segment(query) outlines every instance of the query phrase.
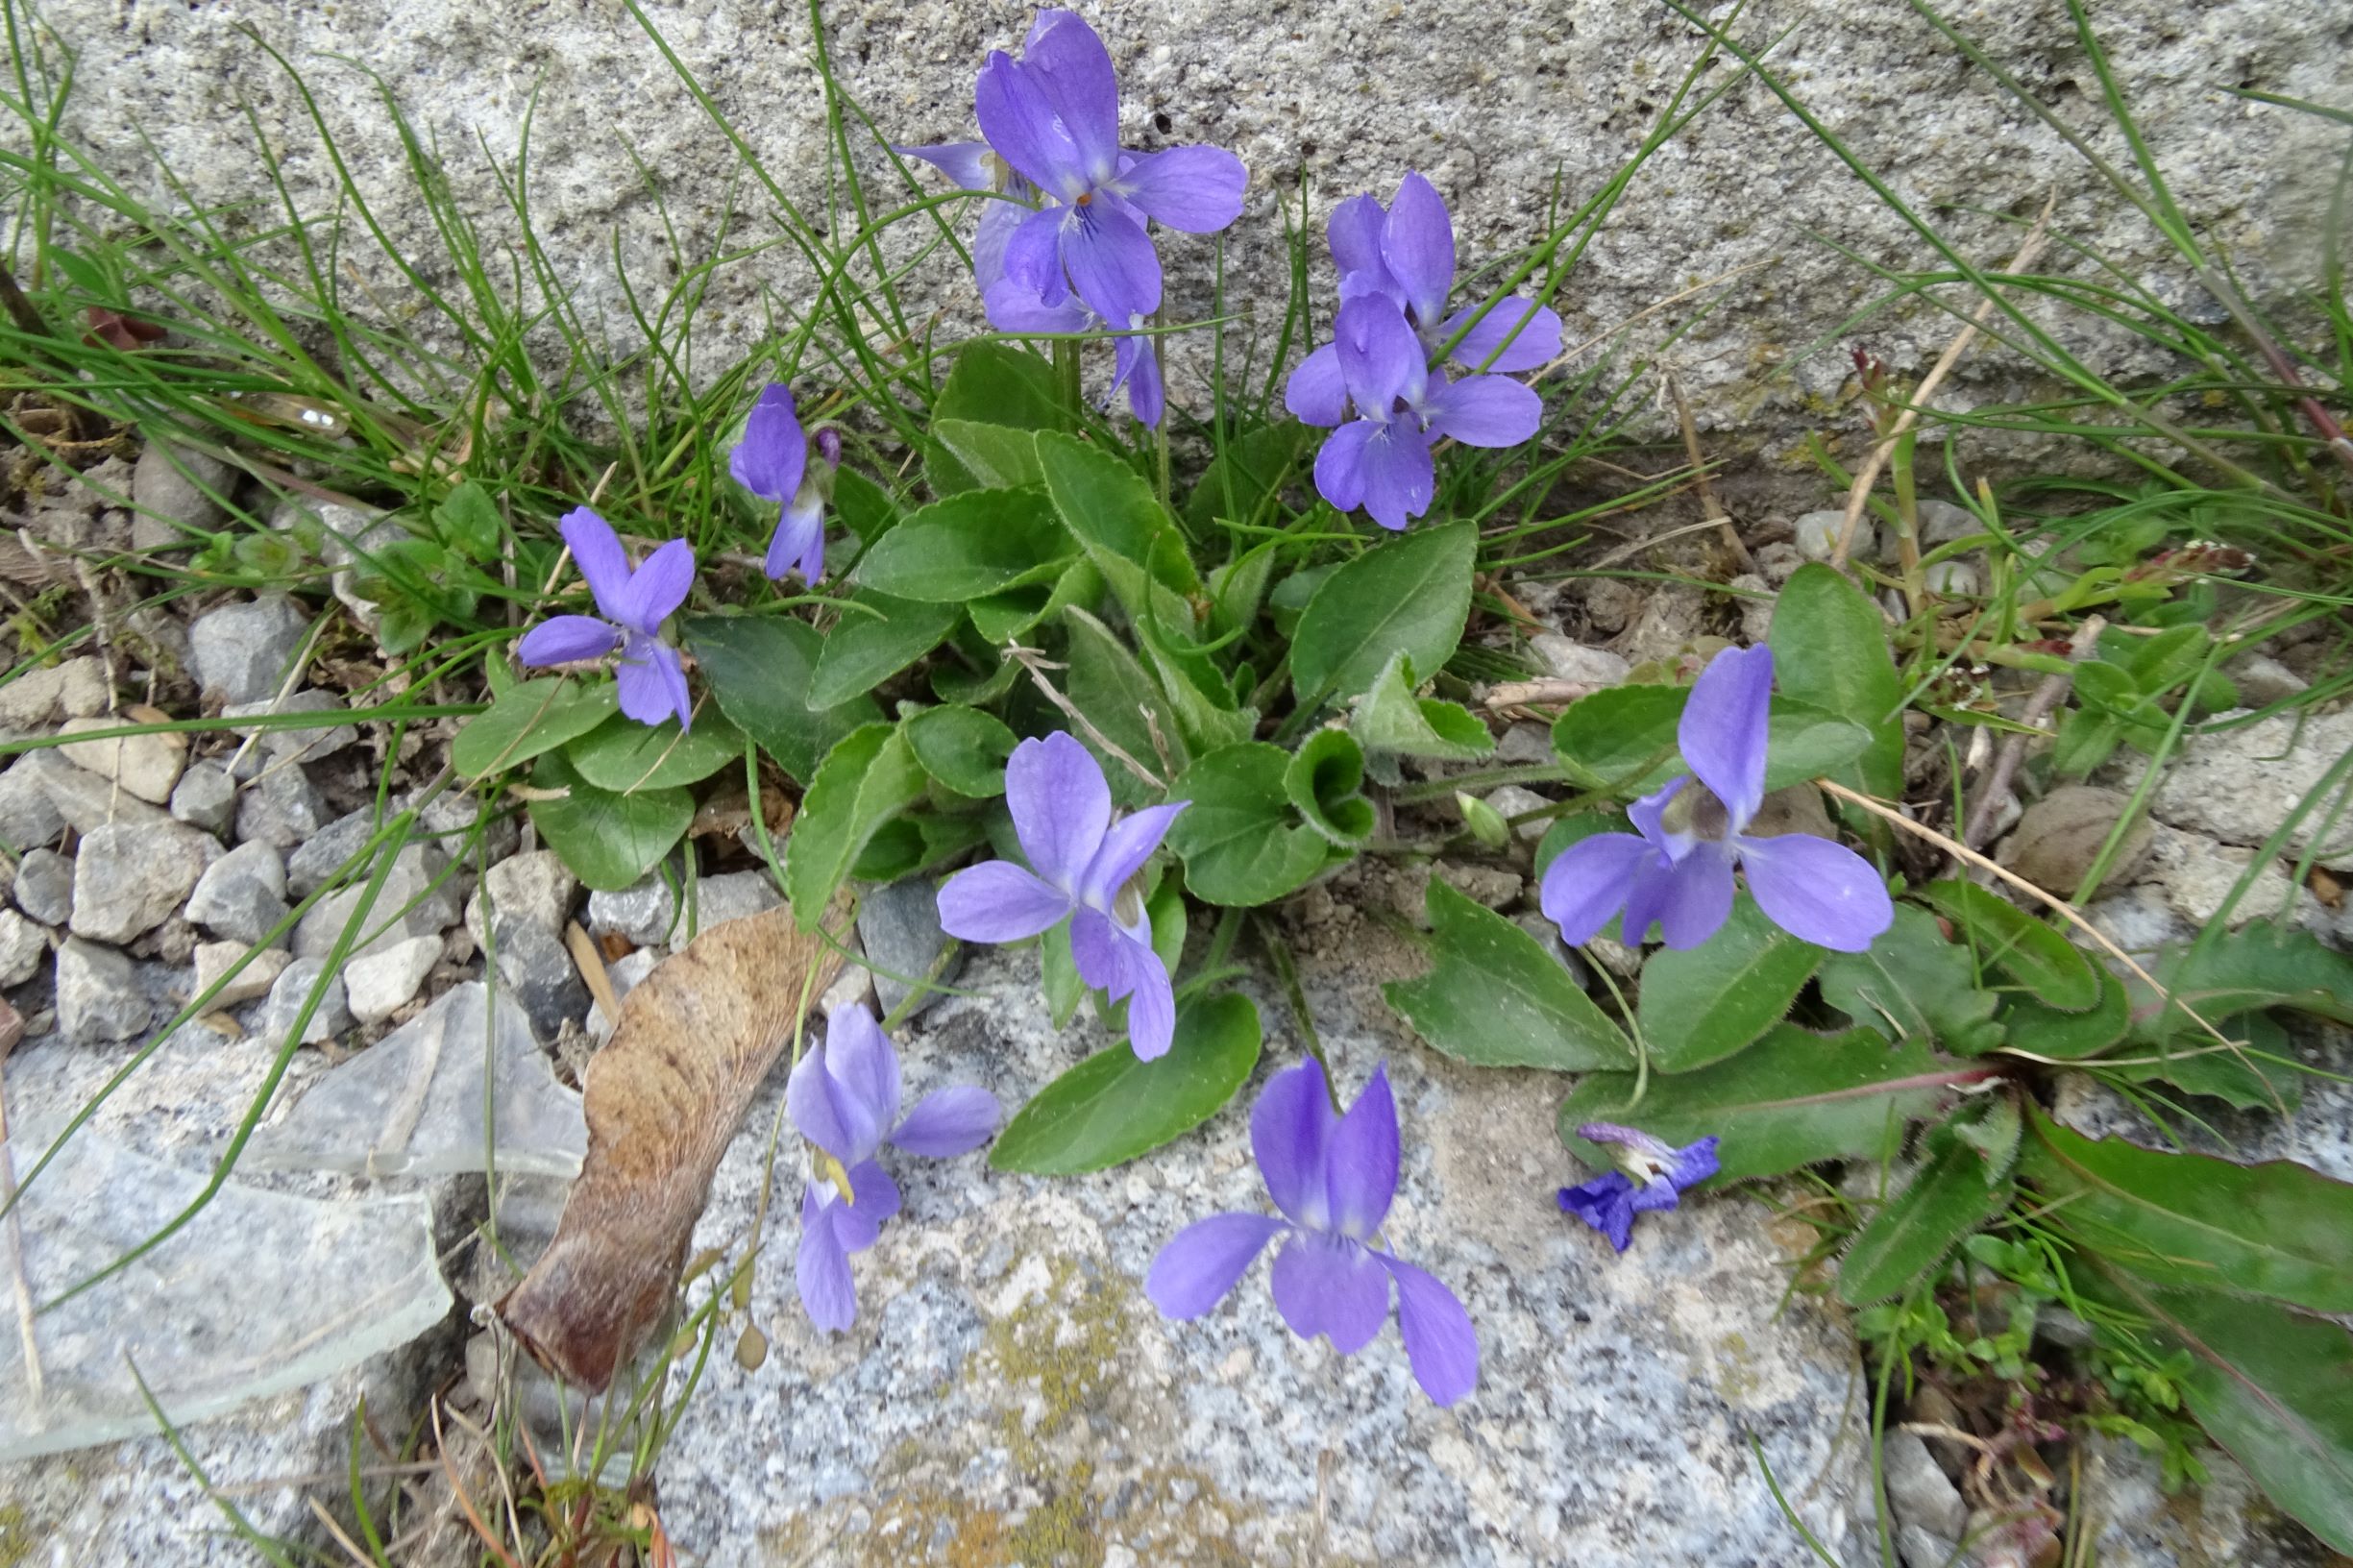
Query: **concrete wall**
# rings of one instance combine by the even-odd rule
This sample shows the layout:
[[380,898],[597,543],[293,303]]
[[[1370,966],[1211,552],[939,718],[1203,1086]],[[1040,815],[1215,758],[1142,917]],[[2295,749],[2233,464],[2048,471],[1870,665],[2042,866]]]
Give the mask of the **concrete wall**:
[[[743,242],[773,235],[766,199],[618,0],[376,0],[263,4],[186,0],[49,0],[47,20],[82,56],[70,125],[114,173],[159,186],[136,137],[142,130],[200,197],[218,202],[265,193],[241,107],[250,104],[305,201],[320,202],[333,171],[285,76],[236,30],[248,24],[305,69],[358,179],[403,239],[431,249],[399,171],[399,147],[364,79],[332,53],[369,62],[436,140],[457,189],[488,211],[499,204],[486,152],[511,162],[537,86],[530,188],[541,239],[573,273],[584,310],[625,334],[628,319],[610,279],[613,229],[640,290],[667,286],[663,229],[629,150],[652,171],[691,256],[707,250],[733,181]],[[1243,308],[1280,309],[1284,204],[1306,176],[1317,230],[1334,200],[1422,168],[1453,201],[1467,260],[1535,237],[1555,174],[1573,204],[1633,150],[1703,42],[1697,31],[1651,0],[1309,6],[1296,0],[1114,0],[1086,7],[1123,72],[1123,126],[1133,146],[1206,139],[1237,148],[1251,168],[1250,207],[1229,237],[1229,276]],[[1819,355],[1792,384],[1771,375],[1867,295],[1866,276],[1808,234],[1829,233],[1890,264],[1921,264],[1927,253],[1769,92],[1742,85],[1653,162],[1559,301],[1573,342],[1608,331],[1660,299],[1731,272],[1728,302],[1671,355],[1706,425],[1752,433],[1769,447],[1822,418],[1802,397],[1835,389],[1847,370],[1843,349]],[[2231,96],[2234,86],[2347,104],[2353,0],[2093,0],[2094,18],[2187,210],[2268,288],[2312,278],[2341,135],[2309,117]],[[2031,212],[2055,189],[2062,230],[2204,312],[2144,221],[2093,184],[2078,158],[1966,63],[1903,0],[1757,0],[1739,23],[1746,37],[1788,32],[1771,59],[1815,111],[1912,202]],[[768,0],[650,5],[648,12],[787,191],[821,211],[826,135],[807,10]],[[988,47],[1015,47],[1032,12],[1024,5],[836,0],[824,12],[840,79],[893,137],[917,142],[972,135],[971,80]],[[1984,0],[1953,8],[1955,22],[2122,161],[2062,0]],[[803,300],[807,280],[781,249],[727,270],[710,302],[713,349],[756,341],[762,286]],[[1919,314],[1865,337],[1899,367],[1931,359],[1952,329],[1949,318]],[[1174,307],[1205,311],[1210,243],[1176,234],[1164,239]],[[915,291],[947,308],[950,331],[971,320],[968,286],[942,259]],[[1957,213],[1949,224],[1986,266],[2007,258],[2016,233]],[[2120,374],[2161,368],[2115,339],[2090,349]],[[1172,395],[1199,405],[1205,355],[1180,358]],[[1653,339],[1680,310],[1649,319]]]

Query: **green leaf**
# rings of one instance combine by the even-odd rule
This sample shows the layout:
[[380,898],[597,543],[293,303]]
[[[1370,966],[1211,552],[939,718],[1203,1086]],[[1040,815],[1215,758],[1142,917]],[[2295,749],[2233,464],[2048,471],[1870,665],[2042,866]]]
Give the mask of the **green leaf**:
[[2124,727],[2120,721],[2079,708],[2067,710],[2061,717],[2052,749],[2052,771],[2063,777],[2084,777],[2105,763],[2123,741]]
[[1061,527],[1042,489],[973,490],[919,508],[872,544],[854,571],[858,585],[899,598],[951,605],[1030,582],[1051,580],[1077,551],[1075,543]]
[[[398,656],[416,651],[440,620],[437,610],[402,597],[386,597],[373,600],[380,606],[376,641],[384,653]],[[378,579],[389,596],[399,595],[400,591]],[[372,597],[363,592],[360,597]]]
[[539,678],[514,685],[499,695],[487,711],[468,719],[452,743],[451,765],[462,775],[475,779],[509,768],[564,746],[617,715],[617,688],[608,680],[586,686],[571,678]]
[[2096,1262],[2078,1277],[2078,1286],[2149,1318],[2159,1355],[2182,1348],[2192,1355],[2191,1370],[2178,1380],[2185,1402],[2211,1437],[2232,1454],[2274,1501],[2338,1552],[2353,1554],[2353,1338],[2342,1327],[2278,1307],[2216,1292],[2163,1288],[2134,1279],[2123,1270]]
[[1936,917],[1915,906],[1897,904],[1894,924],[1864,953],[1831,953],[1819,969],[1823,1001],[1846,1014],[1854,1024],[1875,1030],[1890,1041],[1934,1041],[1957,1056],[1979,1056],[2003,1044],[2002,1030],[1992,1020],[1999,997],[1978,987],[1975,967],[1967,949],[1946,940]]
[[[1679,751],[1678,731],[1690,690],[1651,683],[1605,688],[1574,701],[1554,723],[1554,751],[1583,787],[1644,794],[1686,770]],[[1769,792],[1838,772],[1868,749],[1872,737],[1863,727],[1811,706],[1776,697],[1770,707],[1765,788]]]
[[1042,992],[1048,1003],[1054,1026],[1058,1031],[1067,1027],[1088,989],[1077,971],[1070,942],[1069,921],[1063,920],[1041,935]]
[[1275,561],[1274,541],[1267,539],[1234,561],[1212,572],[1206,585],[1213,600],[1213,626],[1219,634],[1247,629],[1254,625],[1265,597]]
[[1364,758],[1356,741],[1344,730],[1326,728],[1314,731],[1294,755],[1285,773],[1285,792],[1307,824],[1336,845],[1354,849],[1370,838],[1376,822],[1373,805],[1363,795]]
[[1478,760],[1493,753],[1496,743],[1483,723],[1462,706],[1446,700],[1416,698],[1406,655],[1399,653],[1390,656],[1350,718],[1350,728],[1365,750],[1442,760]]
[[2184,1005],[2210,1021],[2268,1007],[2285,1007],[2353,1024],[2353,958],[2325,947],[2308,931],[2283,931],[2269,921],[2257,921],[2235,932],[2201,938],[2188,948],[2169,953],[2147,968],[2171,997],[2164,1004],[2136,977],[2125,982],[2132,1010],[2131,1040],[2151,1046],[2178,1033],[2204,1033],[2183,1011]]
[[812,928],[868,844],[884,823],[923,797],[926,776],[898,727],[878,723],[861,727],[839,742],[821,764],[809,785],[784,850],[784,885],[798,922]]
[[1597,690],[1570,704],[1555,722],[1552,732],[1555,754],[1581,787],[1622,794],[1645,793],[1683,771],[1677,746],[1677,727],[1688,695],[1686,689],[1655,684],[1633,684]]
[[482,485],[469,479],[455,486],[433,511],[433,522],[440,538],[471,560],[481,563],[497,561],[501,555],[504,529],[496,503]]
[[1655,1070],[1672,1074],[1694,1069],[1735,1054],[1779,1022],[1826,955],[1824,949],[1790,935],[1766,918],[1746,893],[1740,894],[1725,925],[1700,946],[1682,950],[1661,948],[1644,967],[1636,1015]]
[[1191,999],[1179,1008],[1171,1049],[1152,1063],[1139,1062],[1126,1043],[1096,1053],[1056,1078],[1015,1115],[991,1151],[991,1165],[997,1170],[1048,1175],[1083,1173],[1116,1165],[1168,1142],[1204,1122],[1229,1102],[1256,1067],[1262,1033],[1255,1006],[1243,995],[1230,992]]
[[995,717],[968,707],[951,704],[924,709],[907,716],[900,726],[917,759],[931,777],[947,789],[968,797],[986,798],[1003,795],[1005,789],[1004,769],[1017,742],[1014,733]]
[[2049,1202],[2046,1213],[2089,1246],[2142,1277],[2158,1283],[2265,1296],[2325,1313],[2353,1313],[2353,1188],[2289,1160],[2247,1165],[2195,1154],[2153,1151],[2121,1139],[2088,1139],[2031,1108],[2019,1170]]
[[684,788],[650,789],[627,795],[613,794],[586,783],[560,753],[543,755],[533,769],[531,781],[535,789],[567,791],[562,797],[532,800],[527,810],[540,837],[590,889],[618,892],[642,878],[684,835],[694,816],[694,799]]
[[785,617],[698,615],[683,622],[684,637],[722,713],[752,739],[795,781],[811,780],[821,759],[845,736],[881,717],[871,698],[861,696],[822,710],[812,709],[805,700],[823,645],[819,633],[806,623]]
[[2051,1008],[2023,993],[2013,993],[2004,1000],[1996,1020],[2006,1047],[2034,1056],[2071,1061],[2094,1057],[2117,1043],[2126,1033],[2129,1021],[2126,990],[2117,977],[2100,968],[2101,993],[2098,1003],[2090,1011],[2070,1013]]
[[1434,1048],[1464,1063],[1488,1066],[1532,1066],[1574,1071],[1631,1066],[1633,1044],[1581,989],[1567,968],[1530,933],[1433,876],[1428,885],[1425,905],[1433,925],[1433,969],[1423,977],[1384,983],[1383,992],[1389,1004]]
[[854,469],[846,467],[836,470],[833,511],[858,539],[869,544],[902,519],[902,510],[887,489]]
[[1090,606],[1099,599],[1105,586],[1093,564],[1082,556],[1072,559],[1050,583],[1031,583],[972,600],[965,606],[978,634],[993,649],[1021,637],[1040,622],[1073,605]]
[[987,823],[980,818],[968,815],[944,816],[926,813],[895,818],[882,825],[858,855],[850,873],[855,879],[878,883],[896,882],[968,851],[987,842]]
[[[1147,482],[1112,452],[1065,434],[1047,433],[1035,438],[1045,489],[1068,532],[1078,541],[1139,625],[1152,613],[1161,629],[1191,635],[1191,615],[1183,596],[1200,593],[1201,586],[1182,535]],[[1144,592],[1150,584],[1161,590],[1148,603]]]
[[1291,650],[1293,681],[1303,708],[1327,700],[1347,700],[1370,689],[1392,655],[1403,652],[1415,670],[1438,671],[1455,651],[1467,619],[1477,541],[1476,527],[1468,520],[1411,531],[1376,546],[1331,572],[1302,614]]
[[1861,1028],[1826,1037],[1785,1023],[1742,1053],[1694,1072],[1652,1079],[1638,1106],[1627,1108],[1635,1087],[1632,1072],[1596,1073],[1582,1079],[1559,1112],[1559,1132],[1571,1150],[1598,1167],[1610,1168],[1609,1156],[1576,1136],[1575,1128],[1592,1120],[1630,1124],[1680,1147],[1711,1134],[1720,1138],[1721,1169],[1710,1185],[1782,1173],[1821,1160],[1891,1153],[1908,1121],[1934,1114],[1951,1087],[1987,1078],[1991,1070],[1966,1066],[1936,1057],[1919,1041],[1891,1048],[1876,1032]]
[[2205,662],[2212,643],[2203,625],[2184,625],[2145,637],[2131,635],[2117,627],[2106,628],[2098,638],[2098,655],[2125,672],[2141,694],[2157,697],[2192,679]]
[[1823,563],[1807,563],[1792,576],[1777,601],[1769,637],[1781,695],[1864,727],[1873,739],[1862,756],[1834,773],[1835,780],[1881,796],[1899,797],[1902,788],[1904,738],[1900,713],[1904,692],[1891,656],[1888,630],[1877,606],[1851,582]]
[[846,610],[826,637],[807,689],[806,703],[820,710],[831,708],[870,693],[875,686],[932,650],[944,639],[962,615],[962,605],[930,603],[895,598],[869,589],[853,594],[850,603],[877,613]]
[[1212,751],[1194,762],[1174,784],[1169,796],[1192,802],[1172,823],[1166,843],[1185,864],[1187,887],[1203,901],[1226,907],[1263,904],[1293,891],[1321,870],[1331,856],[1331,845],[1298,821],[1285,790],[1290,757],[1279,747],[1263,742],[1248,742]]
[[963,420],[935,418],[929,429],[932,436],[945,446],[980,488],[1011,488],[1039,483],[1041,477],[1035,433],[1028,429]]
[[595,787],[622,794],[693,784],[744,758],[745,737],[717,711],[709,711],[691,729],[682,733],[674,719],[654,727],[618,714],[565,747],[566,758],[584,781]]
[[[1182,770],[1189,756],[1174,708],[1164,693],[1111,630],[1088,611],[1073,605],[1064,612],[1070,630],[1066,696],[1102,735],[1146,768],[1162,773],[1159,752],[1165,747],[1172,769]],[[1153,790],[1116,758],[1106,753],[1084,729],[1074,726],[1074,732],[1103,766],[1115,802],[1132,807],[1159,798]]]
[[1982,961],[1998,968],[2049,1007],[2068,1012],[2088,1012],[2100,1002],[2101,982],[2089,959],[2053,927],[2011,904],[1989,889],[1957,878],[1924,884],[1919,894],[1954,924],[1959,935],[1977,948]]
[[1851,1305],[1861,1306],[1898,1296],[1943,1262],[1954,1247],[2008,1205],[2011,1183],[2000,1175],[1991,1181],[1984,1152],[1940,1127],[1930,1139],[1927,1157],[1903,1190],[1884,1203],[1853,1237],[1841,1262],[1837,1283],[1838,1295]]
[[[974,341],[959,351],[956,361],[931,410],[934,422],[971,422],[1032,430],[1067,429],[1072,412],[1064,405],[1059,380],[1049,359],[1007,342]],[[944,444],[935,444],[926,451],[926,478],[935,494],[943,497],[975,488],[979,481]]]
[[2257,1013],[2215,1020],[2220,1033],[2245,1044],[2242,1050],[2226,1050],[2202,1032],[2151,1047],[2152,1055],[2131,1058],[2116,1064],[2089,1063],[2110,1077],[2132,1083],[2162,1082],[2189,1093],[2219,1098],[2242,1110],[2273,1110],[2291,1114],[2302,1103],[2303,1074],[2293,1063],[2286,1029],[2268,1015]]
[[1213,460],[1187,500],[1185,519],[1199,534],[1208,535],[1218,519],[1248,523],[1256,519],[1268,494],[1282,484],[1296,464],[1311,429],[1287,418],[1276,424],[1262,427],[1227,444],[1224,452]]

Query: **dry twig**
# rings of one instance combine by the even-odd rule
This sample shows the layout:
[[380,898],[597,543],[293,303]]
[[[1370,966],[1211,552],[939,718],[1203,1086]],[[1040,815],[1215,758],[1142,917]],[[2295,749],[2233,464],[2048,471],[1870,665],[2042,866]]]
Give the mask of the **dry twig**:
[[[2007,736],[1970,811],[1961,839],[1972,849],[1982,847],[2009,796],[2028,741],[2034,737],[2022,731]],[[2071,684],[2071,666],[2091,649],[2106,624],[2104,618],[2096,615],[2089,618],[2077,628],[2069,648],[2071,671],[2049,674],[2035,689],[2020,718],[2028,730],[2038,731]]]

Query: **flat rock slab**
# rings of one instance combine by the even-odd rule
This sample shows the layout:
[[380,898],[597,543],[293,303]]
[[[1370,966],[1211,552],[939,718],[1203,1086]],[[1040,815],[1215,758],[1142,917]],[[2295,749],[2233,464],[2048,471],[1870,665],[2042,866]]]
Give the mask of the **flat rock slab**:
[[[1193,1323],[1164,1322],[1140,1287],[1155,1250],[1187,1222],[1225,1209],[1271,1211],[1248,1151],[1246,1108],[1270,1072],[1300,1054],[1288,1016],[1269,1010],[1267,1052],[1244,1096],[1199,1132],[1128,1167],[1059,1181],[990,1174],[981,1156],[895,1164],[907,1207],[854,1263],[861,1304],[856,1328],[838,1337],[812,1330],[793,1290],[795,1155],[785,1153],[753,1281],[751,1318],[771,1343],[756,1371],[714,1356],[661,1462],[662,1517],[681,1551],[707,1564],[904,1562],[1797,1564],[1813,1560],[1772,1499],[1751,1437],[1812,1530],[1847,1561],[1863,1561],[1868,1485],[1854,1348],[1843,1325],[1804,1297],[1782,1303],[1791,1262],[1760,1203],[1733,1195],[1645,1221],[1623,1259],[1556,1210],[1554,1188],[1581,1175],[1552,1132],[1562,1078],[1461,1068],[1417,1044],[1381,1001],[1375,983],[1418,965],[1404,948],[1377,941],[1304,975],[1325,1051],[1349,1093],[1385,1058],[1401,1105],[1405,1167],[1386,1239],[1460,1293],[1482,1335],[1481,1386],[1453,1409],[1436,1409],[1413,1384],[1394,1327],[1353,1359],[1292,1336],[1275,1312],[1262,1261],[1219,1310]],[[963,977],[986,998],[951,998],[899,1033],[910,1098],[946,1082],[984,1082],[1017,1102],[1104,1038],[1089,1019],[1058,1031],[1037,994],[1034,957],[990,950]],[[759,1200],[767,1139],[744,1136],[722,1165],[696,1246],[740,1246]],[[775,1086],[745,1125],[770,1125]]]

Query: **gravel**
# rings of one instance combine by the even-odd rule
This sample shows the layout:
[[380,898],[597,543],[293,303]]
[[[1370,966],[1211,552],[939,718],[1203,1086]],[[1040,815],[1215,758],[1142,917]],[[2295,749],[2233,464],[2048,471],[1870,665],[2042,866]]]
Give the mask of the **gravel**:
[[[169,800],[186,759],[186,740],[178,734],[157,733],[108,740],[73,742],[59,747],[67,760],[104,778],[119,783],[122,789],[151,803],[161,804]],[[72,734],[118,728],[134,723],[125,716],[67,720],[61,733]]]
[[70,915],[73,878],[73,860],[45,846],[28,849],[19,864],[13,894],[17,907],[33,919],[46,926],[63,925]]
[[56,1003],[60,1027],[68,1039],[78,1043],[97,1043],[130,1039],[145,1031],[152,1015],[151,1003],[138,986],[133,963],[116,949],[70,937],[59,947],[56,969]]
[[209,866],[197,882],[187,901],[186,918],[217,937],[248,943],[260,942],[287,914],[284,868],[276,849],[258,841],[245,843]]
[[207,759],[189,763],[170,796],[169,808],[171,817],[218,836],[227,831],[233,818],[236,800],[235,783],[222,766]]
[[220,848],[208,837],[183,824],[167,821],[149,823],[115,823],[100,826],[84,837],[76,861],[70,924],[75,936],[102,942],[126,943],[159,924],[179,909]]
[[250,602],[231,604],[208,612],[193,623],[190,633],[194,676],[208,697],[216,696],[224,703],[254,702],[275,696],[309,627],[309,616],[286,595],[267,595]]

